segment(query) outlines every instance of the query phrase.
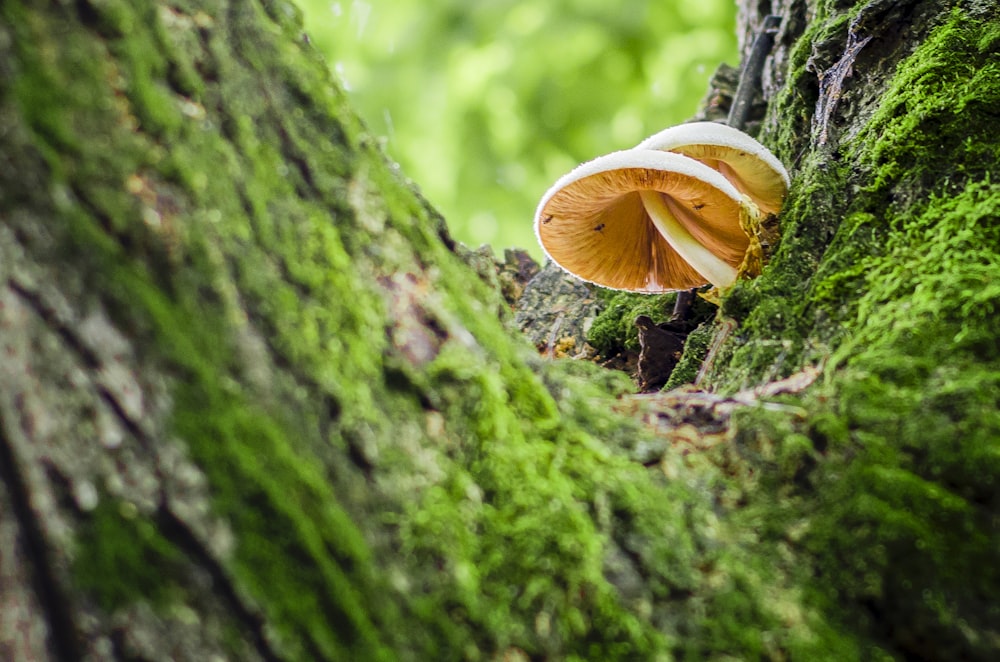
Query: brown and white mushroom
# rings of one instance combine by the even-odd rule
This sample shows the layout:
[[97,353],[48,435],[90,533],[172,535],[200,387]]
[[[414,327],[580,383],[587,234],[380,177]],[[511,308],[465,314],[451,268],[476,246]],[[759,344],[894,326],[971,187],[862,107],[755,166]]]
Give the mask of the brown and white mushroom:
[[747,217],[760,214],[751,202],[723,175],[704,164],[681,154],[649,149],[632,149],[605,155],[580,166],[558,180],[542,198],[535,214],[535,232],[544,251],[556,264],[576,277],[608,288],[651,293],[684,290],[710,283],[722,288],[734,282],[750,241],[744,229]]
[[695,159],[720,172],[741,192],[749,196],[764,214],[776,214],[780,209],[789,186],[789,175],[779,160],[763,145],[752,137],[733,127],[713,122],[694,122],[668,128],[644,140],[635,148],[658,150],[682,154]]

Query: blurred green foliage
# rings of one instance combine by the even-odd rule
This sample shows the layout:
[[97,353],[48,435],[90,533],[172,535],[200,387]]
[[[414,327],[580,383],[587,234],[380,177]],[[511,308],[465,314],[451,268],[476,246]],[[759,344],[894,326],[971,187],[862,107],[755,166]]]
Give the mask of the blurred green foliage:
[[445,215],[454,237],[472,245],[521,246],[541,255],[532,234],[532,217],[538,200],[551,183],[578,163],[611,151],[631,147],[649,134],[692,116],[715,67],[724,60],[736,64],[735,3],[731,0],[703,0],[693,3],[665,0],[627,0],[613,4],[599,0],[560,0],[549,3],[497,0],[470,3],[463,0],[394,0],[382,3],[359,0],[298,0],[305,12],[307,30],[314,44],[324,53],[374,134],[385,137],[387,151]]

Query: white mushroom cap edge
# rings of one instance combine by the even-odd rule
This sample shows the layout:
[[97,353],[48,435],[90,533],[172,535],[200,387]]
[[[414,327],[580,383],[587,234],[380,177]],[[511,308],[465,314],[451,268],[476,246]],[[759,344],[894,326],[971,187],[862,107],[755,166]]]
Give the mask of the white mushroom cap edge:
[[790,186],[790,178],[784,166],[771,151],[757,140],[740,130],[717,122],[692,122],[671,127],[657,133],[639,143],[634,149],[670,151],[690,145],[711,145],[725,147],[745,152],[761,160],[773,170],[783,181],[786,187]]

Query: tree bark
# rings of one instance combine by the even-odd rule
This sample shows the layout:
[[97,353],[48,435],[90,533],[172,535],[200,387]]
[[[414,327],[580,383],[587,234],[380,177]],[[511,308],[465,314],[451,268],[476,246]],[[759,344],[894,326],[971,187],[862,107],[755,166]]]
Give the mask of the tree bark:
[[494,275],[470,267],[470,256],[366,132],[308,43],[294,5],[277,0],[5,2],[0,12],[0,658],[14,660],[207,659],[995,659],[1000,649],[1000,496],[1000,353],[994,315],[1000,306],[1000,187],[990,180],[1000,154],[994,135],[1000,96],[1000,15],[991,0],[745,3],[740,30],[750,36],[766,12],[784,15],[765,77],[756,132],[790,168],[793,182],[767,269],[724,295],[700,388],[637,396],[623,377],[584,362],[547,360],[517,332]]

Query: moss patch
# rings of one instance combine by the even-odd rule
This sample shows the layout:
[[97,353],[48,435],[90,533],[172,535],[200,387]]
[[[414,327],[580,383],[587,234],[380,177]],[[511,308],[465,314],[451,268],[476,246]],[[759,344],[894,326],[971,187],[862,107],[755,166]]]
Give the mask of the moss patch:
[[715,332],[715,327],[706,322],[700,325],[688,335],[680,361],[676,365],[663,389],[668,390],[687,384],[693,384],[701,368],[702,363],[706,357]]
[[[883,618],[866,624],[907,651],[925,650],[932,640],[939,657],[989,657],[998,647],[993,632],[1000,613],[993,605],[1000,592],[1000,575],[990,570],[1000,536],[991,516],[998,504],[994,486],[1000,479],[1000,459],[995,446],[1000,435],[998,361],[993,314],[1000,292],[993,284],[1000,275],[1000,240],[995,221],[1000,215],[1000,186],[978,181],[956,196],[932,201],[924,212],[903,222],[906,229],[893,234],[884,259],[870,265],[867,293],[859,301],[857,332],[833,356],[842,369],[837,380],[839,408],[849,434],[837,434],[836,460],[824,466],[822,501],[828,505],[814,523],[809,542],[836,580],[842,595],[858,602],[871,600]],[[853,531],[850,544],[840,531]]]
[[162,606],[177,596],[178,584],[177,580],[182,571],[183,554],[160,533],[155,525],[135,511],[134,506],[105,497],[87,517],[85,526],[79,534],[77,551],[73,569],[78,586],[92,596],[103,609],[109,612],[132,603],[138,599],[146,600],[155,606]]
[[657,324],[669,318],[676,295],[653,296],[606,290],[598,290],[599,294],[607,303],[604,309],[591,326],[587,339],[603,356],[611,356],[624,350],[639,351],[638,334],[634,322],[635,318],[640,315],[650,316]]
[[[769,142],[787,164],[799,160],[793,171],[793,184],[782,215],[781,246],[760,279],[739,283],[723,303],[723,313],[741,323],[739,331],[720,356],[713,381],[720,389],[735,389],[789,374],[802,364],[820,360],[841,342],[865,286],[866,258],[884,255],[884,245],[903,217],[924,211],[931,197],[947,197],[960,192],[966,182],[982,178],[1000,156],[982,118],[993,112],[1000,78],[978,30],[968,25],[988,26],[980,17],[955,10],[884,83],[886,90],[881,94],[872,86],[863,93],[880,101],[841,155],[835,146],[803,152],[816,95],[814,69],[837,59],[848,14],[832,13],[828,19],[812,21],[810,31],[792,51],[790,81],[776,102],[774,139]],[[824,60],[822,48],[834,49]],[[826,46],[811,48],[810,40]]]

